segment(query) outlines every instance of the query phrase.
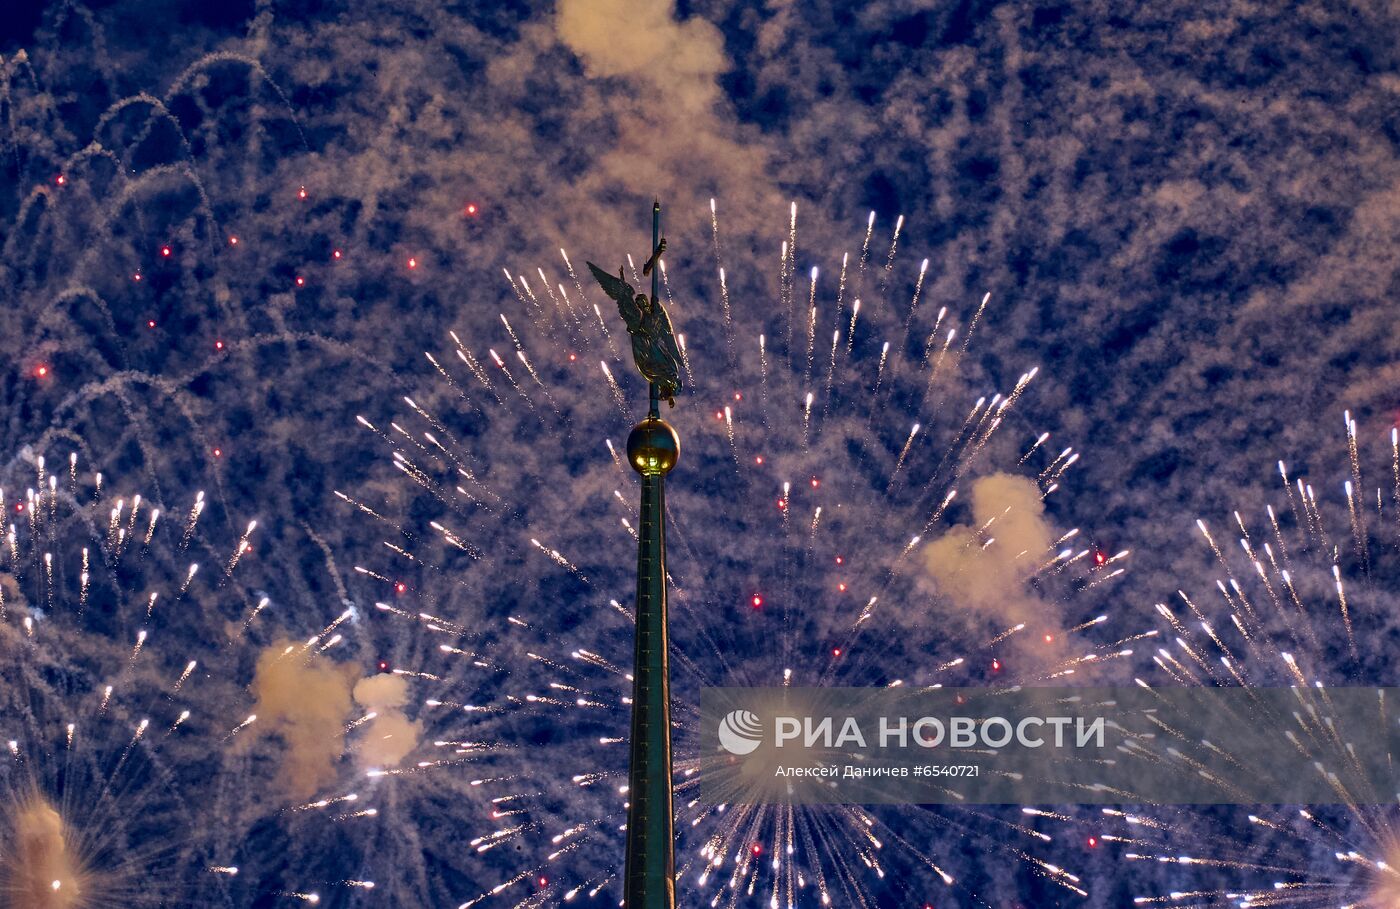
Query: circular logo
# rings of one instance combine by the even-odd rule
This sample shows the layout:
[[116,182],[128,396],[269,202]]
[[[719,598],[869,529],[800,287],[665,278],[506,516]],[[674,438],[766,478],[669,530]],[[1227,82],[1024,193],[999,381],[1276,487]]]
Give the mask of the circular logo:
[[748,755],[758,748],[762,741],[762,727],[758,717],[750,711],[739,709],[730,712],[721,721],[718,728],[718,735],[722,747],[732,754],[740,756]]

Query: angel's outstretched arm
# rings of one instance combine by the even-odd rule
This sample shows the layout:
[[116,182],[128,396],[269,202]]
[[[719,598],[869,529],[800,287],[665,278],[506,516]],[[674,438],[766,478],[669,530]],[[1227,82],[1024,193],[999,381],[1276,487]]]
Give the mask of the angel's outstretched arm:
[[654,250],[644,265],[642,272],[643,276],[649,276],[654,268],[660,260],[661,256],[666,250],[666,241],[663,236]]

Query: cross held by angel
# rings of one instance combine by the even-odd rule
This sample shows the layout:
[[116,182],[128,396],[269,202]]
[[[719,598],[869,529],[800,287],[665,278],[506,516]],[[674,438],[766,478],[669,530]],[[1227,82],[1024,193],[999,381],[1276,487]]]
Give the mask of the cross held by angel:
[[[672,325],[664,306],[659,299],[650,299],[644,294],[637,294],[625,278],[625,268],[620,268],[618,276],[614,276],[588,261],[588,267],[607,295],[616,302],[629,332],[635,365],[646,380],[657,386],[658,396],[674,407],[674,397],[681,389],[681,356],[677,346]],[[643,276],[650,275],[667,247],[663,237],[643,267]]]

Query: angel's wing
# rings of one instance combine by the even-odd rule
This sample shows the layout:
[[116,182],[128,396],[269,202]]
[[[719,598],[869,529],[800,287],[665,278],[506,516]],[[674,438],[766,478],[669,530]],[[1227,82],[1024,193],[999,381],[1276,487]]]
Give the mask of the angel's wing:
[[607,295],[615,301],[630,333],[635,334],[642,330],[642,313],[635,301],[635,292],[631,286],[619,277],[611,275],[591,262],[587,262],[588,267]]

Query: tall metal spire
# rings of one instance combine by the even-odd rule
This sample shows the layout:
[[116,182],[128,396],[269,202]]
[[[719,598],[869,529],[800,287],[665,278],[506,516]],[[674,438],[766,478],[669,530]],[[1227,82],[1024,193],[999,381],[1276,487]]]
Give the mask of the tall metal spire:
[[[660,389],[655,381],[649,383],[649,415],[631,431],[627,444],[628,461],[641,476],[635,644],[624,892],[627,909],[675,909],[674,822],[668,648],[668,627],[665,555],[665,475],[675,466],[679,453],[679,439],[673,428],[659,417]],[[658,200],[653,207],[653,250],[661,250],[661,207]],[[651,272],[651,305],[659,307],[659,263],[654,263]]]

